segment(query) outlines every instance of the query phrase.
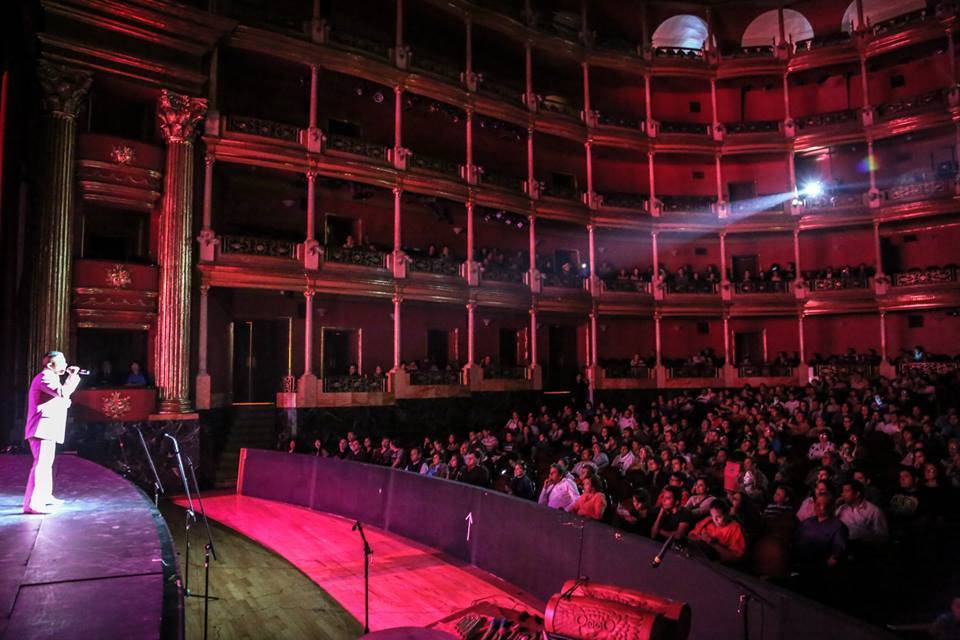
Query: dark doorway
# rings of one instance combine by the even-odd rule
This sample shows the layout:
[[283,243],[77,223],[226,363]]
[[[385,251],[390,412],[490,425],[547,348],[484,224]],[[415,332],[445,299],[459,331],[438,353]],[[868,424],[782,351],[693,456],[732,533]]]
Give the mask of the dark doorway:
[[734,281],[738,282],[743,280],[744,274],[748,272],[754,278],[758,273],[758,257],[755,255],[741,255],[732,257],[732,277]]
[[578,373],[577,350],[577,338],[578,334],[576,326],[553,325],[549,326],[548,348],[548,364],[546,374],[546,385],[548,390],[571,389]]
[[881,237],[881,263],[882,271],[886,274],[896,273],[902,271],[902,267],[901,250],[900,246],[893,243],[889,237]]
[[762,331],[752,331],[750,332],[736,332],[734,341],[735,345],[735,358],[736,364],[750,364],[755,365],[764,363],[764,335]]
[[756,186],[754,181],[747,181],[743,182],[732,182],[728,183],[728,189],[730,201],[735,202],[753,199],[756,197]]
[[326,215],[325,242],[327,246],[340,247],[344,245],[348,236],[352,236],[355,243],[359,245],[359,239],[355,233],[355,228],[354,219],[342,216],[332,215]]
[[286,360],[288,349],[288,319],[234,320],[233,328],[233,401],[237,403],[275,403],[276,394],[282,387],[282,380],[286,373]]
[[430,329],[427,333],[427,357],[429,362],[442,369],[446,367],[449,361],[450,336],[448,331]]
[[501,328],[499,332],[499,362],[501,366],[508,367],[516,366],[518,361],[518,333],[515,329]]
[[354,340],[355,331],[340,329],[324,328],[322,334],[322,346],[323,358],[321,375],[325,378],[332,376],[347,375],[350,364],[356,364],[352,359],[353,355],[352,344]]

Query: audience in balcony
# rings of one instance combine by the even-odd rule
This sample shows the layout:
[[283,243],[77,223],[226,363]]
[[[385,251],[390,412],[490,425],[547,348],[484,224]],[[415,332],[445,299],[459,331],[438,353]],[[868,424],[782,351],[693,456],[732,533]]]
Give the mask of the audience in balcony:
[[839,288],[847,288],[856,282],[863,283],[864,287],[868,278],[873,277],[876,272],[875,268],[862,262],[857,266],[843,265],[839,267],[828,266],[822,269],[810,270],[804,270],[802,273],[803,278],[808,281],[823,281],[827,283],[840,283]]
[[721,280],[720,272],[717,266],[711,264],[699,272],[690,265],[681,266],[676,272],[671,272],[666,265],[660,264],[658,272],[659,281],[664,284],[669,292],[676,293],[714,293]]

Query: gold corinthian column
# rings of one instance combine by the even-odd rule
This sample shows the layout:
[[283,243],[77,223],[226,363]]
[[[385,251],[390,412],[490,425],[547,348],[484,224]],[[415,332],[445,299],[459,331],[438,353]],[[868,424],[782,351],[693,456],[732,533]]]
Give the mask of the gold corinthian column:
[[206,111],[207,101],[163,90],[159,99],[158,108],[159,124],[167,146],[163,191],[159,228],[158,257],[160,276],[155,356],[156,383],[159,395],[159,414],[185,414],[191,411],[189,395],[190,335],[190,304],[192,272],[194,164],[193,137]]
[[50,350],[64,350],[68,349],[72,254],[72,239],[76,142],[76,117],[93,78],[89,73],[55,65],[41,59],[38,65],[38,78],[44,107],[42,145],[38,155],[43,164],[38,185],[39,251],[34,268],[27,371],[32,376],[39,367],[43,355]]

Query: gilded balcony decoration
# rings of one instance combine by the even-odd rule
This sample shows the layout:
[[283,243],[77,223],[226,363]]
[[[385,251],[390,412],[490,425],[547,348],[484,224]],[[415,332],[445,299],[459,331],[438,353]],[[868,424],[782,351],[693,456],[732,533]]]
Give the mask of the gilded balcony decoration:
[[292,125],[257,118],[242,116],[229,116],[226,120],[226,130],[232,132],[298,143],[300,139],[300,128]]
[[160,95],[158,107],[158,115],[159,125],[164,137],[167,142],[191,142],[196,132],[198,124],[202,121],[206,113],[207,103],[205,99],[194,98],[184,95],[163,90]]
[[427,273],[436,275],[453,276],[460,276],[460,263],[447,258],[440,257],[412,256],[409,265],[409,269],[414,272]]
[[960,362],[955,361],[935,361],[913,362],[905,362],[898,364],[897,368],[898,374],[906,374],[914,372],[929,376],[949,374],[960,370]]
[[325,248],[325,261],[330,262],[348,264],[359,266],[375,268],[386,268],[386,254],[380,251],[358,248],[330,247]]
[[614,364],[610,363],[603,367],[605,377],[611,379],[650,379],[654,377],[654,369],[645,365],[641,366],[633,366],[628,363],[620,363]]
[[364,375],[338,375],[336,376],[324,376],[322,380],[323,388],[323,393],[355,393],[386,392],[386,376]]
[[120,165],[130,165],[136,158],[135,150],[131,146],[124,144],[117,144],[112,147],[110,154],[110,157],[113,162]]
[[423,371],[410,371],[410,384],[416,386],[448,386],[461,384],[461,374],[459,370],[455,369],[451,370]]
[[484,379],[519,380],[524,380],[527,376],[527,367],[519,365],[514,366],[498,365],[487,365],[483,367],[483,375]]
[[575,273],[556,273],[548,272],[543,274],[543,286],[570,289],[582,289],[584,285],[584,277]]
[[950,265],[943,267],[932,267],[925,269],[913,269],[909,271],[900,273],[896,273],[892,275],[892,285],[898,287],[931,285],[944,284],[957,282],[958,278],[958,267],[954,265]]
[[220,239],[220,252],[225,255],[234,254],[292,259],[296,258],[296,243],[284,240],[232,235],[222,235]]
[[750,281],[734,283],[734,287],[735,293],[742,294],[784,294],[790,291],[791,282],[783,280],[778,281],[762,280],[752,280]]
[[902,177],[898,180],[899,184],[890,188],[885,191],[886,199],[890,201],[906,201],[924,199],[946,198],[954,196],[954,179],[950,177],[934,177],[924,171],[919,173]]
[[834,363],[814,364],[814,375],[819,378],[830,377],[848,377],[855,373],[867,377],[873,377],[877,375],[879,368],[879,362],[873,363],[842,363]]
[[864,202],[864,194],[859,192],[839,191],[832,191],[815,198],[807,197],[803,198],[803,207],[807,210],[820,210],[850,208],[863,206]]
[[359,50],[378,58],[385,59],[389,58],[390,46],[386,44],[361,36],[345,32],[339,29],[332,29],[330,33],[330,40],[331,44]]
[[670,280],[663,284],[665,291],[672,294],[685,294],[712,295],[719,292],[719,287],[718,283],[700,279],[690,279],[683,281]]
[[758,134],[775,133],[779,131],[781,123],[778,121],[760,121],[740,122],[724,123],[725,130],[728,135],[747,134]]
[[113,391],[103,397],[101,408],[102,413],[109,418],[116,420],[121,420],[131,412],[132,408],[132,404],[130,396],[120,391]]
[[665,213],[676,213],[680,212],[689,213],[710,213],[717,200],[715,196],[661,195],[656,196],[661,204],[661,210]]
[[881,119],[889,119],[936,108],[943,107],[945,103],[944,97],[944,93],[941,89],[938,89],[894,101],[881,104],[877,108],[877,113]]
[[106,283],[115,288],[126,288],[131,284],[132,280],[131,273],[127,267],[121,264],[116,264],[106,268]]
[[326,150],[335,151],[357,155],[364,156],[378,160],[385,160],[386,154],[386,147],[372,142],[365,141],[352,137],[336,134],[327,134],[326,139]]
[[795,368],[786,365],[770,364],[759,364],[757,365],[740,365],[738,368],[738,376],[742,378],[747,377],[791,377],[795,375]]
[[853,289],[868,289],[870,281],[868,277],[834,277],[832,278],[812,278],[805,281],[807,286],[811,292],[818,292],[839,291]]
[[819,128],[859,122],[858,110],[852,109],[847,109],[830,112],[808,115],[794,118],[794,123],[798,130]]
[[417,169],[429,171],[455,177],[459,177],[460,169],[460,165],[456,162],[448,160],[424,155],[417,153],[412,153],[408,159],[408,167],[412,169]]
[[702,123],[661,121],[660,124],[660,133],[665,134],[678,134],[701,135],[708,135],[710,130],[710,125]]

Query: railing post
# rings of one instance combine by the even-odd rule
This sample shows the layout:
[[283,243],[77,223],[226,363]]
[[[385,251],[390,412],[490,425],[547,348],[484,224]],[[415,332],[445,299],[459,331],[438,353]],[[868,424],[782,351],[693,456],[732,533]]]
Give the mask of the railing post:
[[318,381],[312,369],[313,364],[314,320],[313,299],[316,293],[314,289],[309,288],[304,291],[305,301],[304,340],[304,372],[297,381],[297,406],[306,407],[316,406]]

